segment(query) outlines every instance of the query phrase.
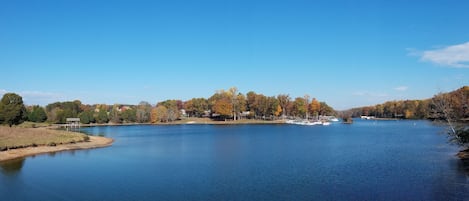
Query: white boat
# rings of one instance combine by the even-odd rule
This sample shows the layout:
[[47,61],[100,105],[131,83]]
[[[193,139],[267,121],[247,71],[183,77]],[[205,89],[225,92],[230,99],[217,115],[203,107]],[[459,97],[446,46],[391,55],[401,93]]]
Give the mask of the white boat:
[[318,121],[314,121],[312,122],[311,122],[307,125],[322,125],[322,122]]
[[359,118],[369,120],[371,119],[374,119],[376,117],[372,116],[362,116]]
[[334,117],[334,118],[329,119],[329,121],[334,122],[338,122],[339,120],[339,119]]
[[319,121],[315,121],[301,120],[287,120],[286,122],[287,124],[304,125],[308,126],[319,125],[324,125],[323,123]]

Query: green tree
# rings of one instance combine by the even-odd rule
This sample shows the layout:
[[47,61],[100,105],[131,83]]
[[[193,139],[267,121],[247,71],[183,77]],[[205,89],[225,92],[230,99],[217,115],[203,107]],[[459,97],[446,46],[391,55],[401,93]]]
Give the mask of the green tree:
[[123,110],[121,113],[121,115],[123,122],[128,123],[132,122],[136,122],[136,110],[132,108],[130,108]]
[[32,122],[36,122],[40,123],[41,122],[45,122],[47,119],[47,115],[43,107],[39,106],[40,105],[36,105],[32,107],[30,113],[28,115],[28,120]]
[[76,101],[58,102],[57,102],[47,105],[46,108],[47,115],[50,122],[61,123],[65,123],[67,117],[68,118],[74,118],[78,116],[78,114],[82,112],[82,105],[80,101],[78,100],[74,100]]
[[86,110],[88,111],[85,111],[79,114],[80,122],[84,124],[95,123],[95,121],[94,112],[90,110]]
[[60,123],[66,123],[66,119],[69,118],[76,118],[78,116],[77,113],[69,109],[60,109],[58,113],[57,114],[57,121],[55,122]]
[[26,117],[27,113],[26,114],[26,109],[23,103],[22,97],[14,93],[6,93],[3,97],[0,102],[0,122],[7,124],[11,127],[13,125],[17,125],[23,122]]
[[306,102],[304,98],[298,97],[294,100],[293,104],[292,113],[292,115],[299,117],[303,117],[302,118],[306,117]]
[[99,110],[99,111],[96,115],[95,120],[96,118],[96,123],[108,123],[109,121],[109,119],[108,114],[106,110]]

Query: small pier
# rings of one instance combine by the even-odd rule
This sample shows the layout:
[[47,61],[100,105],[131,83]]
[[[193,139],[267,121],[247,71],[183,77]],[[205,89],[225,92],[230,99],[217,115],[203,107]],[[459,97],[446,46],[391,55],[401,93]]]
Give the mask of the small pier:
[[64,125],[67,131],[79,131],[80,129],[80,118],[66,118],[66,124]]

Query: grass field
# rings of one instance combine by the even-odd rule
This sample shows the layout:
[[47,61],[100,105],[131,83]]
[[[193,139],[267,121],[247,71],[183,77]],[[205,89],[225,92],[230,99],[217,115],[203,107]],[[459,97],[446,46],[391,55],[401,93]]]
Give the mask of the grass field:
[[82,142],[87,140],[88,136],[84,134],[64,131],[47,129],[48,128],[30,128],[12,127],[0,126],[0,151],[3,151],[9,149],[21,148],[47,145],[48,146],[53,146],[61,144],[66,144],[78,142]]
[[45,123],[47,122],[42,123],[30,122],[26,121],[19,125],[17,125],[14,127],[21,128],[34,128],[49,127],[53,125],[50,123]]

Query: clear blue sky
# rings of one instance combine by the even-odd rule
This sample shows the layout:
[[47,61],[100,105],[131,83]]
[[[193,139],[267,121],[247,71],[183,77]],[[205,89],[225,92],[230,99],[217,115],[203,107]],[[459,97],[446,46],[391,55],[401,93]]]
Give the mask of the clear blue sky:
[[469,1],[462,0],[420,1],[397,0],[309,1],[286,0],[282,1],[227,0],[217,1],[201,1],[81,0],[14,0],[0,0],[0,93],[15,92],[23,96],[26,103],[45,105],[52,102],[78,99],[85,103],[117,103],[136,104],[142,100],[153,103],[167,99],[189,99],[193,97],[210,97],[217,89],[227,89],[235,85],[243,93],[250,91],[271,95],[286,93],[293,97],[308,94],[339,109],[375,104],[389,100],[428,98],[441,91],[451,91],[469,83]]

